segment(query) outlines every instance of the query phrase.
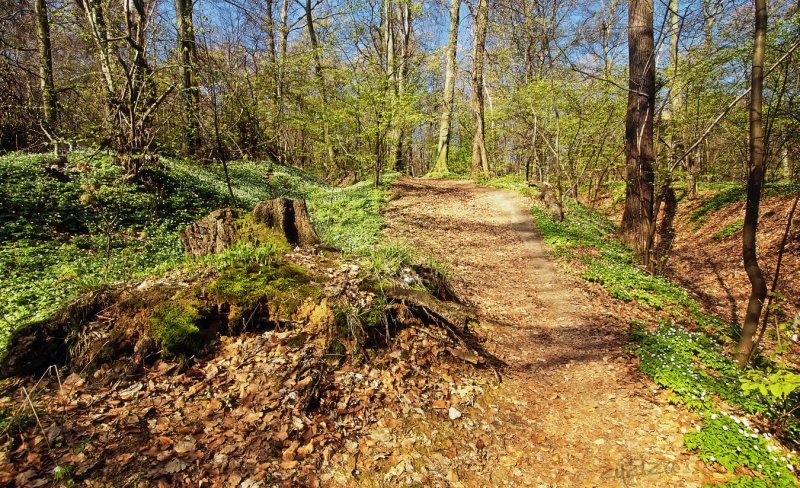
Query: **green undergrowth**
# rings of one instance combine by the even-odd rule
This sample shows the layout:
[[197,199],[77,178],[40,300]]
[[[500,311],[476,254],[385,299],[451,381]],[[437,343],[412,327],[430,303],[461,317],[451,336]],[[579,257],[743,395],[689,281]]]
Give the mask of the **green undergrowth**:
[[615,298],[625,301],[636,301],[658,310],[666,310],[677,319],[688,316],[704,321],[708,327],[715,321],[708,317],[704,317],[699,304],[691,298],[685,289],[663,277],[652,275],[638,265],[634,253],[617,238],[615,225],[595,210],[573,203],[568,203],[568,211],[563,222],[553,219],[541,208],[534,206],[532,212],[543,239],[551,248],[555,255],[578,263],[583,278],[601,285]]
[[743,229],[743,219],[737,219],[737,220],[725,226],[718,231],[712,234],[712,239],[717,240],[721,240],[731,236],[737,233]]
[[[243,245],[222,255],[199,260],[185,259],[178,234],[186,226],[215,209],[232,205],[222,166],[161,157],[159,165],[147,169],[138,183],[126,178],[108,153],[72,153],[66,169],[48,169],[50,156],[15,153],[0,156],[0,275],[0,352],[4,347],[11,330],[50,316],[62,305],[85,291],[99,286],[149,276],[179,266],[197,267],[223,260],[235,261],[239,258],[269,259],[275,250]],[[230,162],[229,170],[234,196],[239,207],[249,211],[259,201],[275,197],[306,198],[313,223],[323,241],[346,252],[364,253],[379,240],[383,223],[380,214],[387,188],[363,183],[344,188],[333,187],[298,169],[261,162]]]
[[[634,351],[640,359],[640,369],[657,384],[671,392],[671,400],[699,412],[705,421],[685,437],[685,445],[707,462],[720,464],[737,475],[727,486],[796,486],[797,481],[793,474],[793,456],[784,451],[769,437],[749,428],[745,416],[761,419],[790,442],[797,438],[796,418],[792,412],[800,386],[800,377],[778,384],[774,378],[753,380],[753,373],[741,373],[724,346],[731,344],[736,332],[730,324],[704,311],[685,289],[664,277],[651,275],[639,266],[633,252],[617,239],[615,225],[594,210],[569,202],[564,222],[551,219],[541,208],[533,207],[532,212],[541,234],[556,256],[574,264],[584,279],[602,285],[613,298],[638,304],[653,311],[654,322],[663,322],[654,330],[641,322],[633,325],[632,342]],[[761,379],[770,364],[758,357]],[[740,412],[742,419],[736,418],[730,411]]]

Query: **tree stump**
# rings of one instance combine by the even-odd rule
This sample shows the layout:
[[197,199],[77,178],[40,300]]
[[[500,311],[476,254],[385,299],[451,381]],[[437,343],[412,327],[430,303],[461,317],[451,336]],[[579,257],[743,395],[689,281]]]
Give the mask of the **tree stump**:
[[293,245],[310,246],[315,245],[321,242],[311,222],[304,199],[289,200],[282,197],[257,203],[253,211],[256,223],[261,223],[284,234],[288,242]]
[[238,240],[236,221],[240,213],[234,209],[224,208],[212,212],[207,216],[190,225],[180,233],[180,239],[188,255],[197,257],[219,252],[229,248]]

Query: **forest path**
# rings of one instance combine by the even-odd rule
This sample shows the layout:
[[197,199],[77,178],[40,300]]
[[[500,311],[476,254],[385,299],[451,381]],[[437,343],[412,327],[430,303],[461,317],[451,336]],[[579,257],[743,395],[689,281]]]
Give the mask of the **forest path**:
[[485,339],[488,349],[507,364],[502,381],[490,386],[466,415],[474,419],[474,431],[467,428],[444,429],[436,435],[448,437],[443,445],[453,445],[447,458],[434,457],[430,463],[448,462],[450,485],[479,486],[661,486],[696,487],[709,474],[695,456],[688,454],[682,444],[681,428],[693,428],[686,414],[665,402],[662,394],[653,392],[653,385],[637,371],[626,349],[628,329],[580,280],[559,270],[539,237],[528,210],[530,201],[515,192],[482,187],[466,181],[402,179],[396,181],[385,214],[388,240],[403,242],[449,264],[458,296],[478,308],[482,324],[475,329]]

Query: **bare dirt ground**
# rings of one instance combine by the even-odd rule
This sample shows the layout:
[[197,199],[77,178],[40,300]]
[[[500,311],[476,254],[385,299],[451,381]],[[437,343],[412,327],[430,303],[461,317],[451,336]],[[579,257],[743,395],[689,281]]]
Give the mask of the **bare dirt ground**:
[[[460,181],[398,179],[385,214],[388,239],[405,243],[449,264],[458,295],[479,309],[481,324],[475,331],[487,339],[486,347],[507,364],[498,380],[485,381],[471,406],[459,405],[461,417],[454,419],[445,412],[421,414],[388,430],[397,446],[391,454],[393,461],[412,460],[408,473],[423,465],[423,483],[438,486],[637,486],[692,487],[718,478],[683,448],[681,430],[693,428],[691,415],[668,404],[652,383],[638,373],[627,349],[627,323],[614,311],[615,306],[584,283],[558,269],[539,237],[527,210],[530,202],[513,192],[491,189]],[[382,476],[366,476],[358,471],[356,459],[351,472],[356,478],[333,477],[342,484],[381,485],[398,481],[392,471]]]

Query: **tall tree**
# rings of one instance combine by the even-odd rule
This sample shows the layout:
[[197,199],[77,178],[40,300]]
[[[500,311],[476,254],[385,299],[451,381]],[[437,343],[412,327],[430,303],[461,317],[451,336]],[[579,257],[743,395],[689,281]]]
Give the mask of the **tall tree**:
[[745,270],[751,284],[751,290],[741,335],[736,351],[736,359],[740,368],[744,368],[754,344],[754,336],[758,328],[765,299],[767,295],[767,286],[757,258],[756,245],[756,235],[758,223],[760,202],[765,171],[765,149],[763,123],[763,84],[764,72],[763,68],[766,42],[767,18],[767,7],[766,0],[754,0],[755,15],[754,30],[754,44],[752,58],[749,122],[749,167],[747,183],[747,197],[743,229],[743,261]]
[[620,229],[621,236],[637,253],[645,264],[649,264],[652,245],[652,227],[654,223],[654,174],[653,170],[654,148],[653,116],[655,105],[655,73],[653,27],[653,0],[630,0],[628,10],[628,32],[629,78],[625,149],[626,163],[626,191],[625,206]]
[[443,98],[443,104],[440,123],[437,155],[433,173],[448,173],[448,161],[453,109],[455,94],[456,58],[458,39],[460,0],[451,0],[449,37],[447,49],[447,57]]
[[58,149],[56,138],[58,113],[56,92],[54,85],[52,51],[51,46],[50,25],[46,0],[35,0],[35,11],[37,22],[37,40],[39,55],[39,74],[42,97],[43,115],[43,126],[47,136],[56,146],[56,153]]
[[197,77],[197,51],[193,15],[193,7],[192,0],[175,0],[176,17],[178,34],[178,45],[181,68],[185,123],[184,138],[184,149],[187,154],[194,154],[198,148],[200,139],[198,119],[199,111],[199,89]]
[[474,37],[473,60],[472,88],[473,92],[473,110],[475,122],[475,131],[473,139],[473,146],[471,170],[472,177],[476,177],[482,174],[487,175],[489,170],[485,136],[485,122],[484,81],[483,73],[488,23],[488,15],[489,9],[488,0],[478,0],[475,16],[475,32]]

